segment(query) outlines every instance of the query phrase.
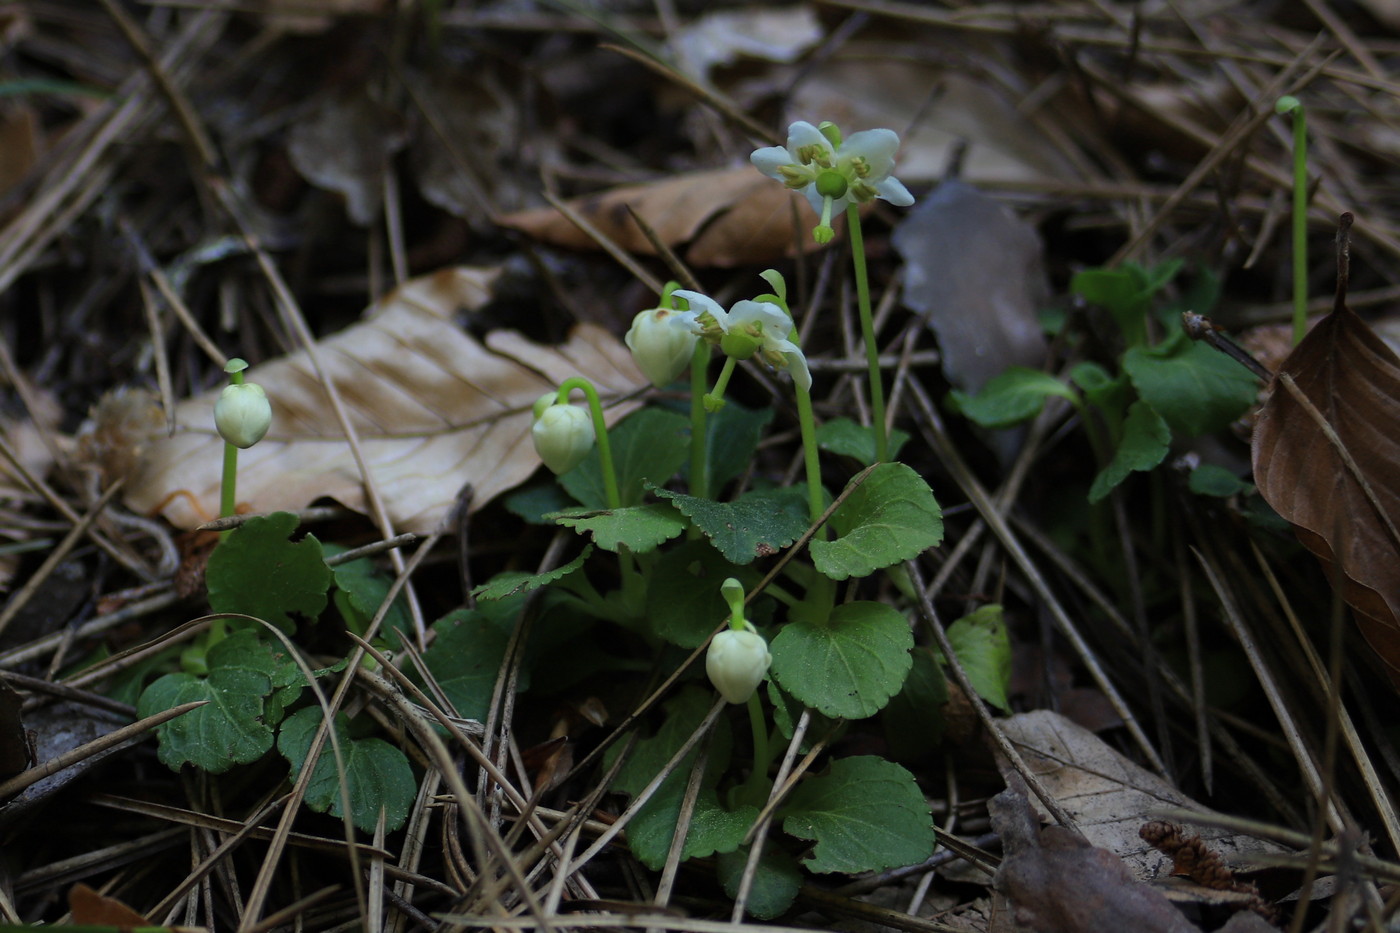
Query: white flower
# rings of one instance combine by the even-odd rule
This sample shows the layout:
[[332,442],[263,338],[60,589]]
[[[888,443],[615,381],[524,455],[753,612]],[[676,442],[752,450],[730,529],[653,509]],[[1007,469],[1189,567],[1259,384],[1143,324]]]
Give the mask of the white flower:
[[631,351],[638,366],[655,387],[662,387],[675,381],[686,368],[691,360],[699,334],[696,311],[682,311],[664,308],[654,308],[638,313],[625,337],[625,343]]
[[839,131],[833,124],[823,123],[821,129],[801,120],[790,125],[787,147],[767,147],[751,153],[751,162],[762,172],[781,181],[789,188],[802,191],[821,218],[812,233],[818,243],[829,243],[835,235],[830,223],[833,212],[844,210],[851,202],[864,203],[878,197],[898,206],[909,206],[914,200],[904,185],[890,175],[899,143],[898,135],[887,129],[861,130],[842,142]]
[[904,185],[891,175],[900,141],[897,133],[888,129],[875,129],[856,132],[836,146],[815,126],[801,120],[790,125],[787,146],[762,148],[751,154],[751,163],[765,174],[781,181],[790,188],[802,191],[819,215],[825,212],[825,198],[831,197],[831,211],[842,211],[850,201],[864,203],[875,198],[881,198],[897,206],[910,206],[914,199]]
[[700,312],[702,316],[711,318],[714,323],[703,332],[714,334],[723,352],[737,359],[747,359],[756,354],[772,367],[789,371],[797,385],[809,393],[812,380],[805,356],[799,346],[788,338],[793,328],[792,318],[776,304],[766,301],[740,300],[727,312],[712,299],[697,292],[678,290],[673,294],[688,300],[692,310]]
[[736,704],[746,702],[765,677],[771,662],[771,655],[763,638],[755,631],[750,623],[745,622],[745,630],[726,629],[713,637],[708,648],[706,658],[706,671],[712,683],[726,701]]
[[251,447],[263,438],[269,429],[272,417],[272,410],[264,389],[259,385],[252,383],[226,385],[214,406],[214,416],[216,428],[223,439],[237,448],[244,449]]
[[[555,474],[566,473],[582,462],[593,447],[595,435],[591,417],[587,411],[574,405],[557,403],[556,393],[549,393],[536,402],[536,414],[532,429],[533,442],[542,461]],[[545,405],[546,400],[551,400],[551,404]]]

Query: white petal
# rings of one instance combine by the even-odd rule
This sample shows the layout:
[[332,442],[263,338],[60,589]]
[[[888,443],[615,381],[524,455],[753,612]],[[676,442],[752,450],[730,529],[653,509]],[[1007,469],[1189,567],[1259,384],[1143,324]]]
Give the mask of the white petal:
[[809,368],[804,354],[796,344],[787,339],[772,345],[774,349],[783,354],[787,364],[787,368],[795,383],[805,392],[810,392],[812,381]]
[[777,146],[755,150],[750,156],[751,163],[760,171],[767,176],[783,181],[785,180],[779,172],[780,168],[794,163],[794,158],[785,148]]
[[854,156],[863,157],[869,164],[871,173],[867,180],[874,183],[887,177],[894,168],[894,156],[900,144],[899,136],[893,131],[888,129],[872,129],[853,133],[843,144],[840,151],[840,157],[843,162]]
[[879,197],[894,205],[903,207],[913,205],[914,197],[900,181],[892,176],[874,184]]
[[804,121],[798,121],[790,124],[787,146],[787,150],[792,156],[793,161],[796,161],[798,151],[803,147],[815,144],[822,146],[829,152],[834,152],[832,145],[816,126]]
[[685,299],[688,303],[691,311],[698,313],[707,312],[711,314],[722,328],[727,327],[728,315],[720,305],[711,298],[698,292],[678,289],[672,293],[674,296]]
[[735,303],[729,311],[731,322],[735,324],[754,322],[760,324],[765,335],[771,335],[775,339],[786,339],[792,327],[791,317],[775,304],[765,301],[757,301],[745,299]]

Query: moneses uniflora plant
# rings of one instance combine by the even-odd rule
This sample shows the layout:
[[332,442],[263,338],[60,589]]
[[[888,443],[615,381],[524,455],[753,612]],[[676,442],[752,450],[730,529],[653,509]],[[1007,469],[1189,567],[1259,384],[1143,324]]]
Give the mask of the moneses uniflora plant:
[[221,516],[226,517],[233,515],[236,509],[236,485],[238,450],[250,448],[264,438],[269,429],[272,418],[271,406],[263,387],[244,381],[244,372],[248,366],[246,361],[234,357],[224,367],[230,378],[230,385],[224,388],[214,407],[215,427],[225,443],[221,489]]
[[[625,342],[659,399],[608,428],[599,394],[585,374],[567,379],[532,405],[531,439],[558,488],[523,490],[509,507],[584,536],[571,559],[538,573],[504,572],[471,592],[475,602],[419,632],[405,609],[380,610],[389,585],[366,559],[346,561],[310,534],[293,534],[297,518],[286,512],[252,519],[231,533],[208,561],[210,607],[219,616],[174,669],[146,688],[139,703],[143,716],[191,700],[220,698],[173,722],[161,735],[163,761],[212,773],[256,761],[276,746],[296,779],[317,728],[331,729],[345,750],[347,803],[341,803],[334,761],[323,757],[310,784],[327,790],[309,803],[332,814],[345,805],[360,829],[374,829],[383,804],[391,831],[408,817],[417,787],[404,752],[341,715],[326,724],[279,640],[312,623],[329,639],[325,615],[340,614],[347,630],[382,648],[418,641],[405,663],[436,679],[460,716],[487,721],[498,698],[490,671],[512,669],[503,627],[520,626],[527,606],[538,624],[520,628],[520,685],[548,702],[592,687],[589,678],[625,678],[619,698],[664,681],[672,685],[617,771],[613,787],[632,797],[626,842],[644,865],[665,865],[679,830],[682,858],[714,855],[721,882],[754,916],[777,917],[793,903],[803,872],[872,872],[922,861],[932,854],[934,835],[929,808],[912,775],[894,762],[870,755],[823,760],[788,789],[780,785],[789,742],[830,742],[845,723],[884,714],[892,700],[934,718],[940,704],[925,688],[943,679],[931,652],[920,652],[917,678],[912,621],[896,593],[909,591],[901,567],[942,540],[941,512],[927,484],[910,467],[890,461],[877,371],[872,367],[872,427],[832,415],[821,427],[845,489],[824,486],[812,378],[783,275],[769,269],[761,287],[721,304],[704,291],[667,283],[654,306],[636,315]],[[912,199],[891,173],[898,138],[886,129],[854,134],[843,143],[835,127],[794,124],[787,149],[755,154],[755,163],[810,199],[827,232],[832,211],[846,209],[867,347],[874,350],[856,208],[874,197],[905,205]],[[725,399],[731,381],[757,366],[776,372],[774,412],[795,410],[802,446],[801,481],[784,485],[771,470],[753,469],[771,413]],[[234,452],[266,431],[266,398],[248,386],[231,386],[218,423]],[[702,723],[712,730],[689,824],[676,825],[693,766],[683,763],[658,783],[658,764],[674,757]],[[761,811],[773,814],[769,832],[753,834]],[[739,889],[743,877],[764,894],[747,898]],[[526,600],[525,592],[545,587],[549,599]],[[540,501],[577,503],[545,513]],[[849,836],[852,824],[881,844]],[[850,480],[852,458],[868,467]]]

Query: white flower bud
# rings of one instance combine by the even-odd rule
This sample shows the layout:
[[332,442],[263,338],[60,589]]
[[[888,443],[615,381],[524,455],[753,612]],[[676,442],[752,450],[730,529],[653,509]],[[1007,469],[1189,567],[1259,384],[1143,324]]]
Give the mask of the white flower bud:
[[745,630],[726,629],[712,637],[706,656],[706,672],[715,687],[729,703],[745,703],[765,677],[772,660],[764,639],[748,623]]
[[642,372],[657,387],[668,385],[679,377],[691,360],[698,337],[695,312],[656,308],[638,313],[625,337],[625,342]]
[[592,448],[595,440],[594,428],[589,413],[584,409],[568,404],[555,404],[546,408],[537,416],[532,428],[532,435],[535,447],[544,464],[555,474],[566,473],[582,462]]
[[215,404],[214,413],[216,428],[223,439],[234,446],[243,449],[251,447],[263,438],[269,429],[272,417],[272,409],[262,386],[252,383],[243,383],[226,386]]

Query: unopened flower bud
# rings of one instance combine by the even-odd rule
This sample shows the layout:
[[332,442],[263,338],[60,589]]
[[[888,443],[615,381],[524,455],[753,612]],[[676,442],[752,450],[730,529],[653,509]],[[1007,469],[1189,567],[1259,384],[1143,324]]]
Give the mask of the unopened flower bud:
[[244,449],[251,447],[263,438],[270,427],[272,411],[265,392],[261,386],[253,383],[243,383],[226,386],[215,404],[214,415],[216,428],[223,439],[237,448]]
[[655,387],[662,387],[675,381],[686,368],[692,357],[698,337],[697,333],[696,312],[658,308],[643,311],[636,315],[625,337],[625,342],[642,372]]
[[536,406],[537,415],[532,428],[532,436],[536,450],[544,463],[554,474],[562,474],[571,470],[584,460],[592,448],[595,441],[594,428],[588,412],[581,408],[568,404],[551,404],[539,413],[540,402]]
[[746,622],[744,630],[727,629],[712,637],[706,656],[706,672],[713,685],[728,702],[738,704],[748,700],[765,677],[771,663],[771,655],[763,638]]

